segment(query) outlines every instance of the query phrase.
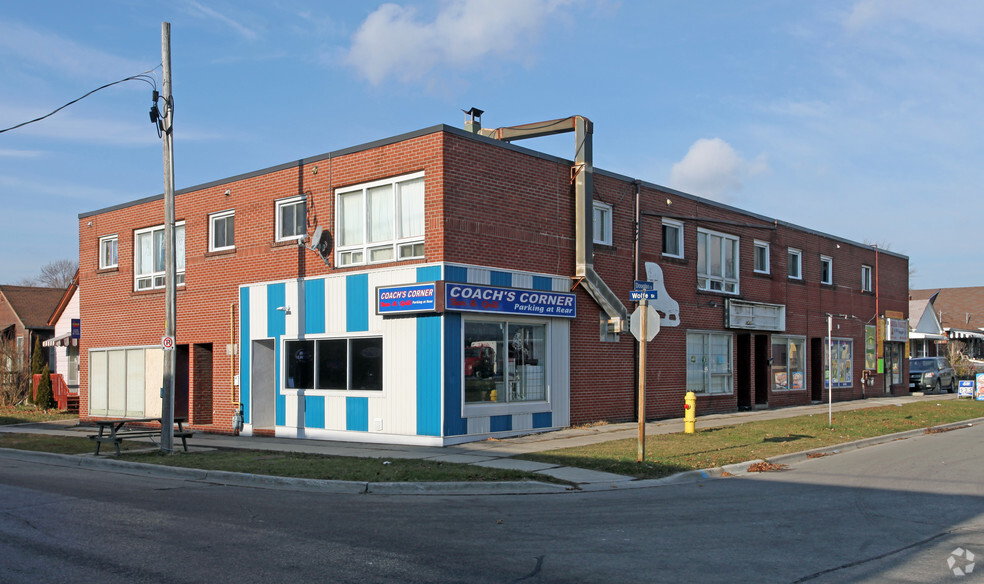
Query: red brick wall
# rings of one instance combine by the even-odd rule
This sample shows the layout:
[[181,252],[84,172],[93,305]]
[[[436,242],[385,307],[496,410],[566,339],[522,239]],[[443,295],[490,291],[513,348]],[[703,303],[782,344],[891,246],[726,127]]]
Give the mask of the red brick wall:
[[[302,193],[307,195],[309,234],[317,224],[334,229],[333,191],[337,188],[425,170],[426,259],[408,263],[445,261],[512,270],[574,276],[574,196],[568,163],[440,131],[399,142],[315,160],[182,193],[176,197],[176,219],[186,221],[186,287],[178,292],[177,338],[180,343],[212,344],[211,381],[211,418],[192,398],[193,425],[213,431],[231,432],[234,409],[227,381],[234,374],[224,349],[231,336],[229,310],[238,302],[238,285],[340,272],[294,244],[275,244],[274,201]],[[723,331],[725,298],[786,305],[786,334],[813,338],[826,337],[826,313],[845,314],[835,335],[855,338],[855,388],[834,391],[835,400],[861,397],[860,376],[864,356],[863,325],[886,311],[907,311],[908,259],[871,249],[649,185],[641,185],[640,256],[635,262],[635,185],[619,177],[596,172],[593,197],[613,206],[613,246],[595,246],[594,268],[632,312],[629,294],[636,276],[645,277],[644,262],[656,262],[662,267],[669,295],[680,304],[681,326],[664,328],[648,346],[646,416],[652,418],[681,416],[686,383],[686,330]],[[85,323],[80,362],[82,386],[88,385],[88,348],[158,344],[163,331],[164,292],[133,292],[133,234],[136,229],[162,224],[163,201],[154,200],[80,219],[81,310]],[[600,342],[601,310],[581,287],[577,287],[578,318],[571,323],[571,422],[577,424],[599,420],[624,421],[635,419],[637,341],[627,332],[617,342]],[[731,295],[696,290],[697,227],[740,237],[740,294]],[[236,250],[231,253],[208,254],[208,213],[236,209]],[[662,258],[661,220],[666,215],[684,223],[684,259]],[[97,269],[97,238],[115,233],[119,236],[119,269],[102,272]],[[698,397],[698,413],[736,410],[738,397],[734,394]],[[770,242],[771,275],[753,274],[753,243],[756,239]],[[811,391],[769,392],[770,407],[810,402]],[[786,275],[786,248],[802,249],[803,281],[790,281]],[[879,295],[859,292],[862,263],[877,268]],[[834,286],[820,285],[819,254],[833,257]],[[83,389],[82,417],[88,411],[87,394]]]

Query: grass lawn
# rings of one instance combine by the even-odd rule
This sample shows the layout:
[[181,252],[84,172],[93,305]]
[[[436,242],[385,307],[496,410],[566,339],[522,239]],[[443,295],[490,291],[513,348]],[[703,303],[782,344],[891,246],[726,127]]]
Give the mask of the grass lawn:
[[69,419],[78,419],[78,414],[72,413],[60,412],[56,410],[38,410],[32,406],[0,406],[0,425],[7,425],[23,423],[53,421]]
[[828,415],[811,415],[775,420],[751,422],[717,428],[700,429],[700,419],[696,420],[698,431],[692,435],[681,433],[646,436],[646,460],[636,463],[638,439],[617,440],[588,446],[521,455],[524,459],[598,470],[643,478],[659,478],[683,471],[715,467],[844,443],[871,437],[984,417],[984,402],[964,399],[952,399],[938,402],[933,400],[905,405],[862,409],[835,413],[832,427],[828,425]]

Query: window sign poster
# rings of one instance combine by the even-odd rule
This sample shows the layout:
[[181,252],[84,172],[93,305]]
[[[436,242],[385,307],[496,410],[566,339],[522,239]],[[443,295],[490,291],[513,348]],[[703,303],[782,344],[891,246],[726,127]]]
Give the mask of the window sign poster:
[[874,325],[865,325],[865,369],[872,370],[877,369],[877,327]]
[[980,401],[984,401],[984,373],[977,373],[976,376],[976,385],[975,396],[976,400]]
[[831,388],[848,388],[853,387],[853,340],[849,339],[832,339],[830,343],[830,359],[833,361],[832,366],[827,360],[827,350],[828,346],[825,339],[824,352],[824,358],[826,367],[825,376],[831,384]]

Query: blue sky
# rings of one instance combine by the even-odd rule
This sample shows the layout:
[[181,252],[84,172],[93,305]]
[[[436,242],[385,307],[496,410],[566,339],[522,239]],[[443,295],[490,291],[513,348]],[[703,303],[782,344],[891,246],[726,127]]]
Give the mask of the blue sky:
[[[595,166],[860,242],[873,243],[910,256],[911,288],[984,286],[984,253],[980,188],[983,183],[984,3],[974,0],[847,0],[645,1],[583,0],[468,0],[376,2],[294,0],[34,1],[0,6],[0,129],[41,116],[97,87],[160,66],[162,21],[171,22],[176,187],[183,188],[443,123],[460,127],[468,107],[485,109],[484,127],[513,125],[581,114],[595,122]],[[77,215],[163,192],[162,146],[148,117],[152,88],[133,80],[99,92],[45,120],[0,135],[0,282],[14,283],[37,274],[42,264],[77,256]],[[573,157],[570,135],[521,144],[567,158]]]

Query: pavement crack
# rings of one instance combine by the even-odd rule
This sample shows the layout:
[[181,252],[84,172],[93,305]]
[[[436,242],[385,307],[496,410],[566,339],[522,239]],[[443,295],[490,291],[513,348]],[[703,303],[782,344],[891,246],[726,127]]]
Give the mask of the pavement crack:
[[537,557],[537,561],[535,566],[532,572],[520,578],[513,581],[514,584],[521,582],[526,581],[539,575],[541,571],[543,562],[545,555],[541,555]]
[[894,549],[879,555],[844,564],[814,573],[794,581],[792,584],[797,584],[815,579],[825,575],[849,568],[880,560],[910,549],[921,546],[940,538],[950,535],[953,531],[946,531],[937,534],[930,537],[899,548]]

